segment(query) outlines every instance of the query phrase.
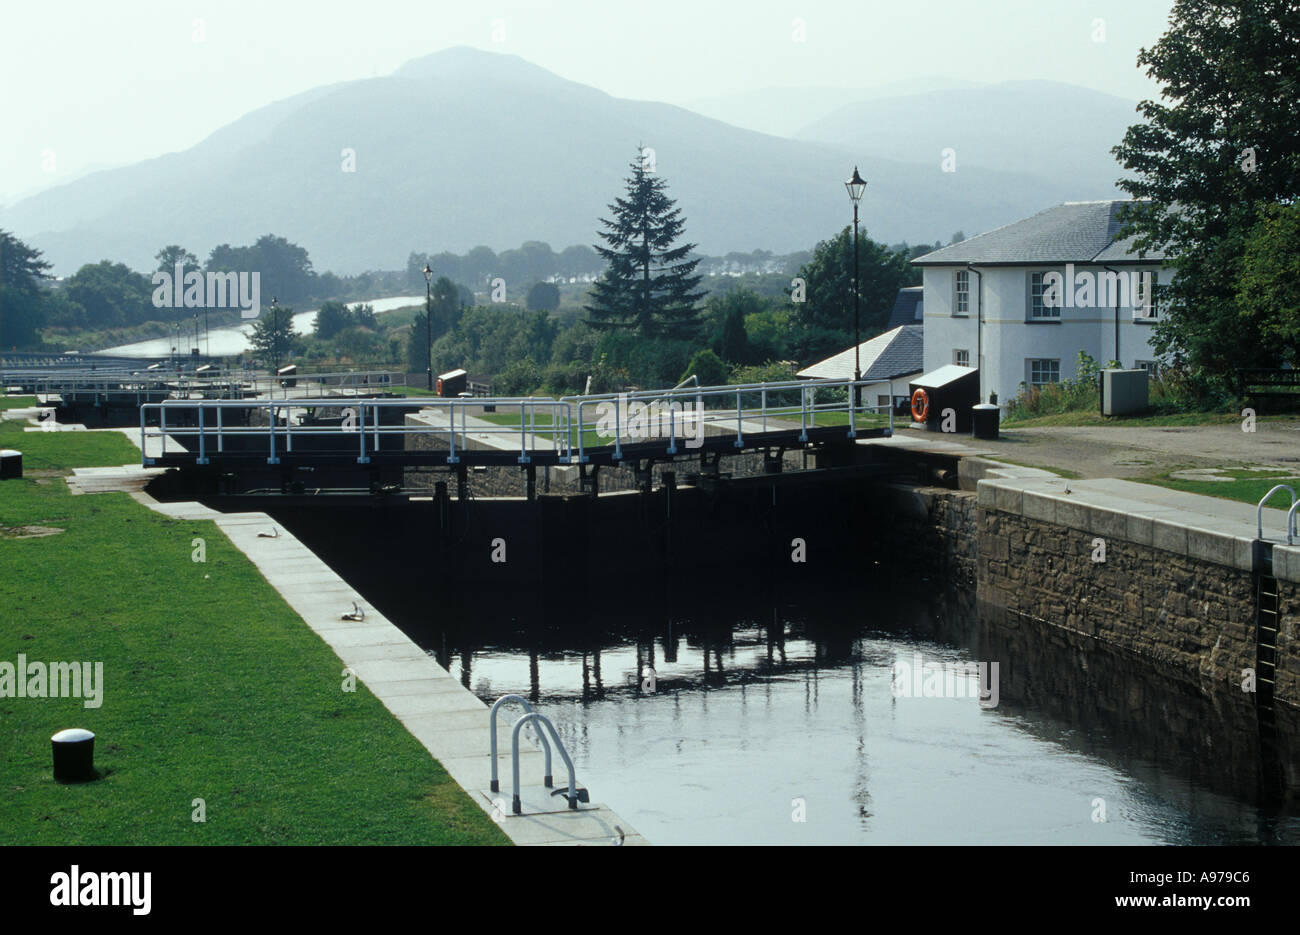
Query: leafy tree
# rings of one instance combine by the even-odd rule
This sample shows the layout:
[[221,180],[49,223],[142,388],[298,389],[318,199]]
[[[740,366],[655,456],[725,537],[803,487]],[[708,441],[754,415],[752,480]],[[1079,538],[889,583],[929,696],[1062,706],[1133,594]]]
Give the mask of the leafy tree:
[[184,273],[200,269],[197,257],[182,246],[173,244],[164,247],[155,257],[158,262],[157,271],[172,274],[177,263],[182,263]]
[[317,338],[327,340],[332,338],[344,329],[354,326],[356,319],[345,303],[337,301],[327,301],[321,305],[318,311],[313,332]]
[[797,356],[792,347],[792,321],[794,314],[791,307],[787,305],[783,307],[769,307],[745,315],[746,336],[751,358],[759,361],[790,360]]
[[264,358],[272,361],[277,368],[284,366],[288,357],[297,345],[297,336],[293,329],[292,320],[293,308],[275,306],[262,314],[254,323],[250,337],[251,346]]
[[[854,310],[852,269],[853,241],[851,228],[845,227],[837,236],[816,246],[812,260],[801,269],[799,274],[806,282],[806,301],[795,306],[797,332],[793,347],[800,359],[812,359],[852,346],[854,335]],[[863,233],[859,235],[858,266],[860,305],[860,337],[864,341],[883,330],[887,323],[899,289],[910,283],[913,273],[904,254],[892,251],[885,245],[873,241]]]
[[[1271,332],[1268,308],[1256,301],[1239,301],[1241,270],[1252,241],[1269,238],[1267,206],[1292,203],[1300,190],[1300,73],[1296,66],[1296,49],[1300,39],[1300,6],[1289,0],[1175,0],[1167,32],[1151,48],[1142,48],[1137,59],[1162,86],[1161,101],[1143,101],[1138,109],[1144,122],[1131,126],[1113,153],[1136,176],[1118,184],[1135,198],[1124,233],[1135,232],[1138,251],[1163,251],[1177,274],[1161,294],[1162,314],[1154,335],[1157,352],[1188,363],[1212,377],[1227,375],[1235,367],[1278,365],[1285,349],[1266,338]],[[1246,292],[1255,295],[1261,270]],[[1262,217],[1265,231],[1255,230]]]
[[41,281],[50,278],[46,272],[51,265],[41,258],[41,251],[34,249],[4,230],[0,230],[0,348],[7,347],[11,348],[37,344],[37,331],[44,323]]
[[365,329],[376,330],[378,325],[373,305],[369,303],[361,303],[351,310],[351,314],[358,327]]
[[608,246],[595,246],[596,251],[608,266],[592,290],[592,305],[586,307],[594,326],[606,329],[630,329],[642,336],[687,340],[695,339],[699,326],[696,303],[705,293],[697,291],[701,278],[693,274],[699,259],[685,259],[695,247],[694,243],[673,247],[684,229],[684,217],[665,192],[667,184],[662,177],[646,171],[639,157],[631,163],[632,174],[626,181],[626,194],[609,206],[614,220],[600,219],[606,230],[598,234]]
[[726,384],[728,376],[728,369],[722,359],[710,349],[705,348],[699,351],[693,356],[685,369],[677,380],[678,384],[693,375],[698,378],[699,384],[703,386],[717,386]]
[[485,288],[489,279],[499,273],[497,256],[491,248],[484,246],[477,246],[470,250],[460,262],[461,274],[470,284],[472,289],[476,292]]
[[565,248],[559,255],[557,259],[557,264],[560,274],[567,277],[576,277],[588,274],[596,274],[602,269],[599,255],[590,247],[585,245],[574,245]]
[[529,290],[526,300],[526,307],[530,310],[553,310],[559,307],[560,299],[560,291],[554,283],[542,282],[537,282]]
[[205,268],[211,271],[259,272],[261,277],[261,293],[277,296],[290,303],[310,298],[316,289],[316,278],[309,255],[305,249],[276,234],[262,235],[253,246],[238,247],[222,244],[212,249]]
[[1278,349],[1283,360],[1300,367],[1300,202],[1287,205],[1270,205],[1265,208],[1245,244],[1242,270],[1237,291],[1238,314],[1247,321],[1259,322],[1262,335],[1270,345]]
[[762,310],[766,304],[751,288],[741,287],[725,293],[716,293],[710,296],[706,304],[705,319],[710,328],[709,339],[710,346],[723,360],[736,364],[747,363],[750,351],[745,322],[746,316]]
[[63,287],[68,299],[84,309],[86,324],[93,328],[123,327],[155,319],[158,311],[152,304],[153,287],[150,279],[121,263],[104,260],[98,263],[83,265],[77,272],[64,281]]

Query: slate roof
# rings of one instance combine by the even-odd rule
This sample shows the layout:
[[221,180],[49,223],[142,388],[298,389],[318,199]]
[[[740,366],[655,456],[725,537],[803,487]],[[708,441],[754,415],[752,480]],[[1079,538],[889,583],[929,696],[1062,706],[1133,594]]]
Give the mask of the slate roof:
[[1163,252],[1151,251],[1144,259],[1131,251],[1132,237],[1117,242],[1116,236],[1122,225],[1122,213],[1131,200],[1066,202],[1026,218],[916,258],[912,262],[917,266],[1020,265],[1076,263],[1149,263],[1165,259]]
[[[881,381],[919,372],[923,369],[923,325],[909,324],[894,328],[860,344],[860,362],[863,380]],[[797,372],[799,377],[821,379],[852,379],[855,359],[854,348],[850,348]]]
[[923,287],[918,286],[899,289],[887,328],[889,329],[922,321],[922,309]]

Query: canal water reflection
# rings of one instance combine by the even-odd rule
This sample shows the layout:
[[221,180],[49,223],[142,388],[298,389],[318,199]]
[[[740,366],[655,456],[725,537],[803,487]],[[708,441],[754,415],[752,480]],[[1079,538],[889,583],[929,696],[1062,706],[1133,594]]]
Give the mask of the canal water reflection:
[[[854,581],[852,603],[823,588],[815,598],[786,599],[760,581],[729,581],[726,589],[698,586],[667,596],[632,589],[623,600],[599,604],[580,620],[569,605],[559,620],[538,612],[543,596],[520,593],[476,598],[472,609],[443,606],[436,626],[420,625],[412,612],[402,626],[486,702],[510,691],[528,696],[555,722],[578,766],[580,779],[656,844],[929,844],[1300,843],[1294,723],[1286,717],[1263,734],[1248,700],[1211,695],[1087,642],[984,622],[967,599],[923,594],[883,572],[875,582]],[[997,662],[997,693],[981,703],[975,674],[961,671],[971,662]],[[917,668],[947,676],[949,698],[903,684]],[[385,611],[401,623],[400,606]],[[738,602],[736,594],[764,595]]]

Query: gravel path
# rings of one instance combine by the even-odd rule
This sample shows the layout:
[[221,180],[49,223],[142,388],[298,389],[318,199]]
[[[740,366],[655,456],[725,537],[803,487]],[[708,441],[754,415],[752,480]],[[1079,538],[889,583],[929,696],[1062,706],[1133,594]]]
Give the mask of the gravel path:
[[1037,466],[1070,470],[1088,478],[1111,477],[1143,477],[1179,468],[1265,465],[1292,468],[1300,475],[1300,419],[1283,422],[1259,422],[1254,433],[1243,432],[1239,424],[1177,427],[1055,427],[1006,429],[996,443],[962,438],[963,443],[993,451],[993,456]]

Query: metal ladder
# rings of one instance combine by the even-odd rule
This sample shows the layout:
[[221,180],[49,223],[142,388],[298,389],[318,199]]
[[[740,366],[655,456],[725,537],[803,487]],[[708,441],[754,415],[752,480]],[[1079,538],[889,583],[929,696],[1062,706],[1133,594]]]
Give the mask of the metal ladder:
[[1276,681],[1277,643],[1279,624],[1279,591],[1277,579],[1271,574],[1262,572],[1257,575],[1256,602],[1256,641],[1257,645],[1256,664],[1256,685],[1255,700],[1258,708],[1272,710],[1274,701],[1274,689]]
[[[554,789],[551,796],[562,796],[566,801],[570,810],[577,810],[580,803],[589,803],[589,790],[577,786],[574,765],[552,722],[543,715],[535,711],[525,699],[516,694],[508,694],[498,699],[493,705],[490,712],[491,792],[498,792],[497,747],[496,716],[498,710],[506,701],[517,701],[525,708],[525,712],[514,724],[512,732],[512,812],[516,815],[522,815],[519,755],[519,737],[524,726],[530,724],[543,726],[550,735],[566,767],[568,780],[566,788]],[[542,730],[534,726],[545,752],[544,786],[550,789],[553,785],[551,747],[546,735]]]
[[1294,489],[1289,486],[1279,484],[1270,489],[1257,504],[1257,534],[1263,549],[1263,559],[1255,576],[1256,625],[1256,679],[1255,702],[1258,709],[1269,712],[1273,711],[1277,663],[1277,642],[1280,619],[1280,593],[1278,581],[1273,574],[1272,559],[1272,544],[1264,540],[1262,528],[1262,509],[1267,500],[1277,491],[1286,491],[1292,498],[1286,521],[1287,543],[1291,544],[1295,536],[1296,512],[1300,502]]

